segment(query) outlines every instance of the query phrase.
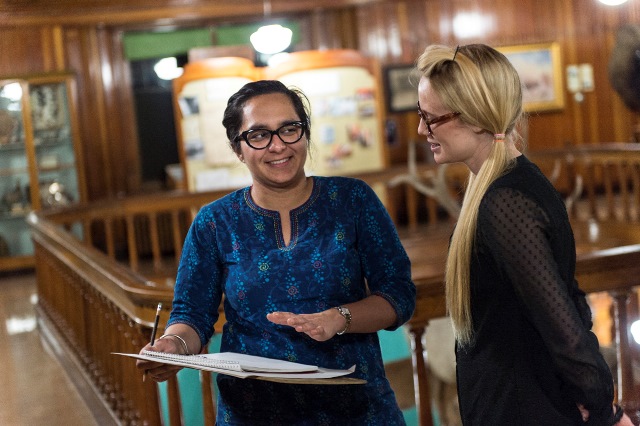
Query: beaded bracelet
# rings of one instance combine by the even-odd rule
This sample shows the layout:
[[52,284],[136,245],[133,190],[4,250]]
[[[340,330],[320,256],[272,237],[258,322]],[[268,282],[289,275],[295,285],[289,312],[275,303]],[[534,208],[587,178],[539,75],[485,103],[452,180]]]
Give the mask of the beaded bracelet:
[[186,355],[190,355],[186,341],[180,336],[176,334],[164,334],[157,340],[160,340],[166,337],[174,337],[179,340],[184,350],[184,354]]

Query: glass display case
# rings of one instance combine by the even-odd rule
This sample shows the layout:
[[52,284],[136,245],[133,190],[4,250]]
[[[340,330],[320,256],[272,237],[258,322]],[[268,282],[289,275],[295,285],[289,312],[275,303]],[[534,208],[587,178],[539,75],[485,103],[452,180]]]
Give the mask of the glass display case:
[[74,104],[74,80],[70,74],[56,74],[16,79],[0,79],[0,271],[31,267],[33,263],[33,247],[28,226],[25,219],[30,211],[64,206],[84,199],[83,179],[78,163],[79,143]]

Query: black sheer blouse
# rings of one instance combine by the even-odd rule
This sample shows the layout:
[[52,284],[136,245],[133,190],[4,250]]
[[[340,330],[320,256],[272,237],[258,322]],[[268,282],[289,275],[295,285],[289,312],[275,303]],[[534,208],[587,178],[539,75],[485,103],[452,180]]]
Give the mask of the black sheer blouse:
[[585,424],[612,425],[613,380],[609,369],[600,353],[597,338],[591,331],[591,312],[584,295],[574,278],[575,266],[575,243],[563,200],[539,169],[524,156],[519,156],[515,167],[492,184],[482,201],[479,211],[477,236],[471,268],[471,301],[474,341],[469,347],[456,347],[459,400],[464,425],[543,425],[548,426],[585,425],[575,403],[582,403],[590,412],[590,421]]

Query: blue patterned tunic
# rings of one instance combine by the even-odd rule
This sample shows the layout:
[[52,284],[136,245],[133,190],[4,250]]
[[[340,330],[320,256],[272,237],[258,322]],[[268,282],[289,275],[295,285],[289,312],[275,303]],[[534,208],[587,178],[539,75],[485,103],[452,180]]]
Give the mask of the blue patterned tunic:
[[291,385],[218,375],[218,425],[392,425],[405,424],[385,374],[377,333],[355,333],[336,336],[324,342],[316,341],[290,327],[273,324],[265,318],[269,312],[314,313],[363,299],[370,293],[384,297],[397,312],[398,322],[388,329],[395,329],[410,319],[415,307],[415,288],[410,275],[410,263],[385,208],[367,183],[354,179],[339,177],[314,177],[314,186],[308,202],[290,212],[292,233],[289,246],[284,245],[278,213],[264,209],[254,204],[248,188],[238,190],[202,208],[195,219],[187,235],[177,276],[172,313],[168,324],[186,323],[197,331],[204,345],[211,338],[218,315],[217,308],[224,294],[224,308],[227,321],[223,329],[221,351],[232,351],[339,369],[357,366],[354,376],[368,380],[366,385]]

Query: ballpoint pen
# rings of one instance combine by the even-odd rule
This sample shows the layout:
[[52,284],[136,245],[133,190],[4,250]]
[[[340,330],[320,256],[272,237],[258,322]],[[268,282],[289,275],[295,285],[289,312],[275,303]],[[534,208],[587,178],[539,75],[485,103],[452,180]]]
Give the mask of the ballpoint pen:
[[150,343],[152,347],[155,343],[155,339],[159,322],[159,318],[162,306],[162,302],[158,303],[157,308],[154,325],[152,330]]
[[[159,324],[159,319],[162,306],[162,305],[161,301],[157,306],[157,310],[156,312],[154,324],[151,335],[150,341],[150,345],[153,346],[155,342],[155,338],[157,333],[157,329]],[[143,374],[143,383],[146,379],[147,371],[145,370]]]

